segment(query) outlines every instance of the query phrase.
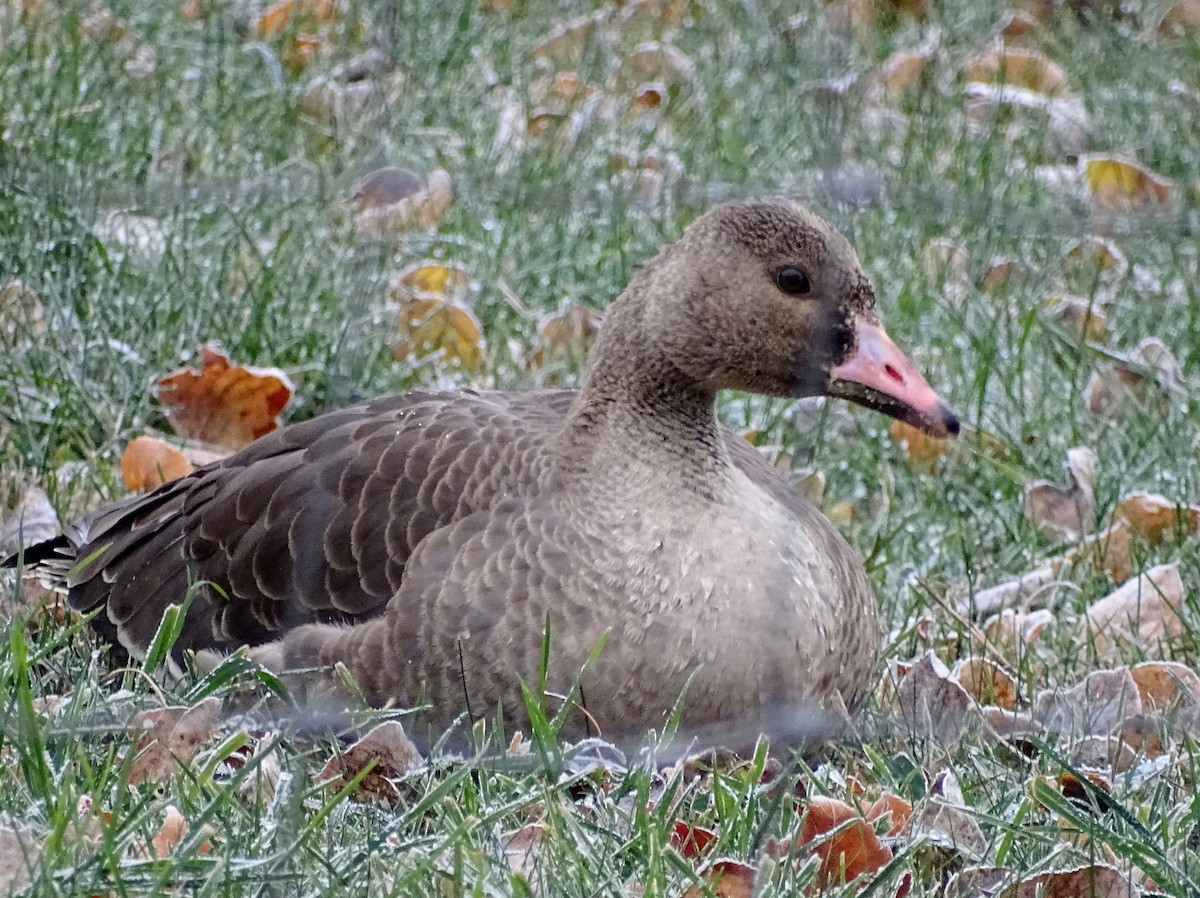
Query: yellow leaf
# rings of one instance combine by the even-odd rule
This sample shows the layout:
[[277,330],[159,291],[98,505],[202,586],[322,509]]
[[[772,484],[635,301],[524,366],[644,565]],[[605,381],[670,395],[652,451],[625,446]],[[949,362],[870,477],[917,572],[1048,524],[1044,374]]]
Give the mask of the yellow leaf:
[[121,458],[122,477],[128,489],[135,492],[153,489],[163,484],[187,475],[194,469],[180,450],[159,438],[141,436],[129,441]]
[[1174,182],[1135,162],[1110,155],[1088,155],[1080,158],[1079,162],[1087,185],[1090,191],[1093,206],[1105,209],[1118,209],[1130,207],[1154,207],[1168,203],[1172,200],[1175,187]]
[[411,266],[403,271],[397,279],[397,287],[411,295],[424,294],[434,294],[449,298],[457,297],[466,291],[470,283],[470,275],[463,267],[433,262],[425,262]]
[[449,362],[457,362],[468,372],[479,373],[484,369],[484,343],[479,322],[467,308],[435,294],[423,294],[402,301],[398,324],[400,334],[392,353],[398,361],[409,357],[422,358],[437,354]]

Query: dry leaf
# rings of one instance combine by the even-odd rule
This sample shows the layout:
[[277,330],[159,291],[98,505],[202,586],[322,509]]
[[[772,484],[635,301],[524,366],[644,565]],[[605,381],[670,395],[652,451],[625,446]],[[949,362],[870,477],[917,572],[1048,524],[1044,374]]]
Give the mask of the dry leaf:
[[688,56],[669,43],[658,41],[648,41],[637,46],[632,53],[621,57],[621,66],[617,74],[617,81],[627,89],[636,89],[636,85],[652,83],[675,88],[690,84],[694,78],[694,64]]
[[1107,335],[1107,317],[1098,303],[1085,297],[1075,296],[1064,296],[1049,299],[1048,313],[1084,341],[1099,343],[1103,342]]
[[933,474],[935,461],[945,454],[948,444],[948,440],[930,436],[920,429],[896,419],[891,426],[891,437],[904,447],[910,461],[916,467]]
[[[449,174],[441,168],[431,172],[426,183],[413,193],[406,192],[411,186],[401,173],[404,169],[390,169],[390,174],[384,176],[377,172],[367,176],[360,184],[354,195],[361,209],[354,217],[355,230],[360,238],[374,240],[384,239],[405,233],[415,227],[430,228],[438,223],[453,199],[453,186]],[[393,196],[401,196],[396,201],[386,201]]]
[[1015,888],[1004,891],[1006,898],[1085,898],[1140,898],[1141,891],[1133,883],[1130,877],[1111,866],[1099,864],[1074,869],[1041,873],[1023,880]]
[[1068,271],[1081,275],[1100,273],[1108,282],[1120,282],[1129,270],[1129,264],[1123,252],[1110,241],[1098,236],[1087,236],[1070,247],[1065,256]]
[[1019,41],[1025,38],[1038,35],[1042,30],[1038,20],[1027,11],[1019,10],[1010,10],[1003,14],[996,27],[995,32],[1006,42],[1011,43]]
[[45,313],[37,295],[20,280],[12,280],[0,288],[0,347],[14,348],[21,338],[35,337],[45,332]]
[[1014,677],[996,663],[983,658],[966,658],[957,664],[952,675],[954,680],[980,705],[994,705],[1011,711],[1017,705],[1019,697]]
[[1164,725],[1160,719],[1150,714],[1130,715],[1119,724],[1113,735],[1126,745],[1135,754],[1150,759],[1160,756],[1165,752],[1167,744]]
[[16,507],[6,515],[0,530],[0,555],[16,551],[21,546],[30,546],[53,538],[61,529],[57,515],[44,490],[36,486],[24,488],[19,495]]
[[628,106],[631,111],[636,113],[657,112],[665,109],[669,101],[669,89],[663,82],[646,82],[635,87],[630,98]]
[[828,888],[880,870],[892,860],[892,851],[881,844],[872,824],[850,805],[833,798],[818,796],[811,798],[796,840],[800,845],[809,846],[821,861],[816,878],[818,888]]
[[1157,25],[1157,32],[1162,36],[1176,38],[1200,32],[1200,0],[1180,0],[1165,9]]
[[1009,257],[995,257],[990,263],[981,280],[981,286],[986,290],[993,293],[1011,290],[1026,278],[1026,270],[1019,260]]
[[133,439],[127,445],[121,459],[121,473],[127,488],[134,492],[150,490],[191,473],[193,468],[183,452],[159,438],[141,436]]
[[965,250],[947,238],[936,238],[928,243],[922,254],[922,264],[925,275],[931,279],[940,279],[965,283],[968,279],[969,258]]
[[165,413],[176,432],[186,437],[233,449],[239,449],[279,426],[278,415],[292,397],[293,384],[281,369],[232,365],[229,357],[218,344],[207,344],[200,349],[201,372],[186,368],[171,373],[158,380],[155,397],[165,406]]
[[530,823],[500,836],[501,843],[510,871],[523,877],[529,883],[534,883],[538,874],[538,869],[545,833],[545,826],[539,823]]
[[1110,155],[1082,155],[1078,163],[1090,192],[1093,209],[1104,211],[1119,211],[1144,208],[1156,208],[1172,201],[1175,189],[1174,182],[1133,161]]
[[704,874],[707,884],[707,889],[702,889],[695,884],[689,885],[680,898],[701,898],[711,893],[716,898],[751,898],[754,894],[755,869],[742,861],[726,858],[713,861]]
[[279,35],[289,28],[299,24],[306,24],[314,22],[329,22],[335,20],[340,14],[337,4],[332,0],[280,0],[250,22],[250,30],[256,37],[267,38]]
[[460,266],[443,264],[436,262],[422,262],[405,269],[398,277],[395,283],[397,288],[412,297],[422,294],[433,294],[450,299],[460,299],[470,286],[471,278],[466,269]]
[[358,784],[357,797],[370,796],[387,805],[392,805],[401,797],[393,781],[402,777],[423,765],[424,761],[420,753],[405,733],[400,723],[395,721],[385,721],[372,729],[356,743],[330,758],[315,778],[317,782],[330,784],[339,788],[362,772],[368,765],[373,763],[371,770]]
[[16,894],[28,886],[39,869],[39,863],[42,850],[41,842],[28,827],[9,821],[0,822],[0,893],[8,895]]
[[[938,41],[924,42],[921,47],[913,49],[903,49],[893,52],[881,65],[871,78],[870,90],[879,94],[884,100],[893,102],[915,87],[919,86],[936,51]],[[939,37],[935,31],[934,38]]]
[[1092,529],[1095,513],[1093,486],[1096,456],[1090,449],[1079,447],[1068,450],[1066,466],[1070,485],[1064,489],[1048,481],[1036,481],[1027,485],[1022,493],[1022,508],[1025,515],[1045,537],[1060,542],[1073,541]]
[[1033,50],[998,43],[968,61],[963,70],[966,81],[987,84],[999,83],[1020,88],[1051,97],[1061,97],[1067,93],[1067,79],[1063,69],[1043,54]]
[[686,858],[693,859],[702,858],[708,854],[715,846],[717,839],[716,833],[709,829],[688,823],[682,820],[676,820],[673,826],[669,844]]
[[200,745],[212,736],[221,707],[220,699],[210,697],[189,708],[174,706],[138,712],[131,726],[131,734],[137,738],[135,749],[136,756],[130,768],[129,785],[166,780],[191,760]]
[[1177,702],[1200,703],[1200,677],[1189,666],[1173,661],[1148,661],[1137,664],[1129,670],[1137,687],[1144,706],[1161,710],[1169,708]]
[[983,631],[988,640],[1013,648],[1028,646],[1036,642],[1047,625],[1054,621],[1054,614],[1048,609],[1039,609],[1029,612],[1020,612],[1007,608],[989,618],[983,625]]
[[415,196],[426,188],[426,182],[417,174],[408,169],[392,166],[386,166],[369,173],[360,180],[355,187],[352,196],[361,209],[390,206]]
[[542,369],[550,375],[549,380],[557,382],[562,371],[578,371],[582,369],[602,323],[602,314],[587,304],[564,298],[557,312],[542,318],[538,326],[538,347],[528,358],[527,369]]
[[1132,533],[1155,543],[1161,543],[1168,533],[1195,533],[1200,525],[1200,506],[1188,506],[1176,504],[1163,496],[1137,491],[1127,495],[1119,501],[1113,513],[1113,518],[1125,521]]
[[549,31],[535,46],[532,54],[535,61],[554,64],[558,68],[571,68],[577,57],[593,44],[599,28],[606,23],[610,12],[606,7],[593,13],[562,23]]
[[954,775],[948,770],[943,770],[935,778],[930,790],[931,799],[911,821],[910,830],[913,836],[924,836],[935,844],[945,846],[969,857],[980,858],[986,854],[988,844],[978,824],[968,813],[961,790]]
[[423,294],[416,297],[405,299],[392,292],[401,301],[398,322],[399,335],[393,349],[393,356],[400,361],[410,358],[424,358],[436,354],[447,362],[460,364],[464,370],[473,373],[483,372],[485,365],[485,348],[480,323],[466,307],[437,295]]
[[1103,656],[1112,654],[1119,645],[1132,645],[1152,654],[1165,649],[1164,642],[1169,642],[1184,633],[1186,628],[1179,614],[1185,603],[1186,596],[1178,562],[1155,567],[1141,575],[1126,582],[1112,593],[1094,603],[1087,609],[1085,617],[1088,630],[1097,652]]
[[1128,669],[1123,667],[1113,670],[1094,671],[1073,687],[1048,689],[1040,691],[1034,701],[1034,717],[1040,725],[1050,732],[1086,735],[1108,735],[1124,718],[1143,713],[1139,692]]
[[966,731],[972,708],[971,698],[959,684],[949,678],[949,671],[932,652],[927,652],[920,660],[910,666],[897,687],[892,717],[910,735],[927,738],[948,751],[960,740]]
[[885,819],[889,821],[889,825],[886,835],[890,837],[898,836],[907,830],[913,809],[911,803],[905,799],[890,792],[885,792],[869,806],[865,815],[867,819],[873,823]]

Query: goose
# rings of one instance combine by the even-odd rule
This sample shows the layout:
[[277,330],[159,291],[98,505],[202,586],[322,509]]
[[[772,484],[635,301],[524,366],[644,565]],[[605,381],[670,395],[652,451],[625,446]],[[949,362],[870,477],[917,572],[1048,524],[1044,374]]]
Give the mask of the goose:
[[24,553],[23,561],[61,579],[74,610],[94,612],[93,627],[135,657],[143,657],[166,609],[199,583],[174,652],[226,653],[245,645],[280,671],[345,666],[368,702],[377,706],[422,707],[431,731],[485,716],[515,728],[529,722],[519,685],[537,683],[579,705],[570,725],[613,737],[645,735],[676,709],[683,725],[765,733],[795,708],[859,708],[870,687],[880,645],[877,603],[860,558],[826,517],[794,491],[751,445],[716,421],[715,399],[725,389],[782,397],[828,396],[850,400],[944,438],[958,433],[959,421],[881,327],[871,286],[846,238],[810,210],[786,202],[736,202],[712,208],[637,272],[607,312],[579,390],[416,392],[369,401],[275,431],[237,453],[150,492],[101,508]]

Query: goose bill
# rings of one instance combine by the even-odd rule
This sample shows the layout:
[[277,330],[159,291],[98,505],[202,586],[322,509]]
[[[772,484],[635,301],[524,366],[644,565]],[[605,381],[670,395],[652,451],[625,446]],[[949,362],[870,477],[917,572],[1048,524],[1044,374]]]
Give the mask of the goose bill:
[[905,422],[933,436],[943,438],[956,435],[959,431],[959,420],[881,327],[860,317],[855,322],[855,350],[846,361],[832,369],[828,395],[851,401]]

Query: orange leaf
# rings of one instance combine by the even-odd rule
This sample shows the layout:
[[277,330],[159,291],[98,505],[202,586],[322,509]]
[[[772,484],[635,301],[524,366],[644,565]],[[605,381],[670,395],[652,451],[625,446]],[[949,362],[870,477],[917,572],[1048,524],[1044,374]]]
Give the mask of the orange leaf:
[[996,82],[1021,88],[1048,96],[1064,96],[1067,92],[1067,80],[1064,70],[1056,63],[1037,51],[997,44],[968,61],[963,72],[968,82],[991,84]]
[[1154,543],[1161,543],[1166,535],[1181,530],[1193,534],[1200,525],[1200,507],[1180,505],[1171,501],[1164,496],[1138,491],[1129,494],[1120,500],[1113,514],[1114,518],[1124,520],[1129,526],[1132,532]]
[[873,823],[885,817],[890,817],[890,825],[887,832],[887,836],[896,836],[906,831],[913,809],[911,803],[901,797],[889,792],[885,792],[866,810],[866,818]]
[[822,861],[816,879],[821,888],[839,883],[851,881],[861,875],[876,872],[892,860],[892,852],[882,845],[871,824],[849,805],[836,799],[823,797],[813,797],[800,829],[799,840],[801,844],[813,844],[813,850]]
[[156,397],[165,407],[166,416],[176,431],[183,436],[234,449],[241,448],[279,426],[278,415],[290,400],[294,388],[288,376],[280,369],[232,365],[228,356],[218,344],[208,344],[200,349],[202,368],[200,372],[190,369],[180,369],[158,380]]
[[[743,862],[730,859],[721,859],[713,862],[705,874],[712,892],[718,898],[750,898],[754,893],[754,868]],[[684,892],[682,898],[700,898],[707,893],[693,883]]]
[[121,459],[121,468],[123,479],[128,489],[135,492],[150,490],[191,473],[193,467],[181,451],[159,438],[142,436],[129,441]]
[[1200,702],[1200,678],[1192,669],[1181,663],[1172,661],[1149,661],[1140,663],[1130,668],[1130,673],[1137,687],[1144,705],[1162,709],[1168,708],[1179,698],[1194,702]]
[[704,856],[714,847],[717,837],[712,830],[687,823],[682,820],[676,820],[673,826],[669,844],[680,852],[685,858],[696,859]]
[[923,468],[932,474],[934,462],[945,454],[948,444],[947,440],[929,436],[921,430],[896,419],[891,426],[892,437],[906,449],[910,461],[916,467]]
[[258,37],[262,38],[274,36],[283,32],[295,18],[303,18],[317,22],[327,22],[338,18],[338,9],[336,3],[331,0],[282,0],[266,10],[251,22],[250,29]]

